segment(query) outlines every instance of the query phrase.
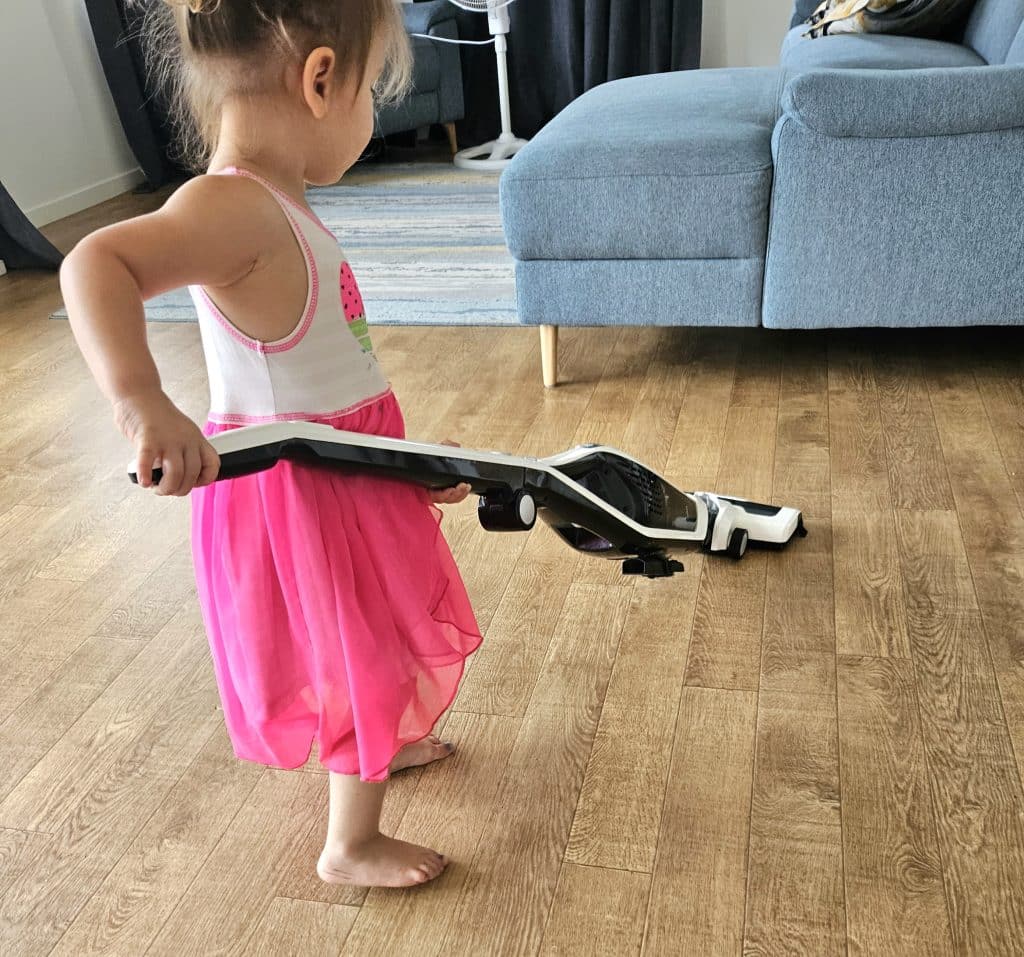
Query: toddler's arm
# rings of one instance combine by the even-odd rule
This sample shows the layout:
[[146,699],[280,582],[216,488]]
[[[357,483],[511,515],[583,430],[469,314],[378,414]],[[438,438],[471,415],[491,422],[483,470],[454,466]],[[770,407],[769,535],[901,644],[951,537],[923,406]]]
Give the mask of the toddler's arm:
[[160,211],[102,229],[83,240],[66,259],[61,271],[61,284],[74,335],[92,373],[113,407],[116,424],[136,449],[140,485],[150,488],[153,463],[160,462],[164,471],[158,494],[186,495],[196,486],[214,481],[220,464],[216,453],[195,424],[178,410],[163,391],[157,367],[148,348],[143,304],[146,299],[191,283],[220,289],[234,284],[252,272],[261,257],[259,215],[246,201],[245,186],[231,177],[203,176],[181,186]]

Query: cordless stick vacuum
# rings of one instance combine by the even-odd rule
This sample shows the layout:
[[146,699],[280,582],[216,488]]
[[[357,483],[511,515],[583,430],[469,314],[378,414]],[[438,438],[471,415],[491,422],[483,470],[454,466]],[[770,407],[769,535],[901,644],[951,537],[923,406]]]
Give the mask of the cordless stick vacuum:
[[[488,531],[527,531],[539,516],[576,552],[622,562],[624,574],[666,578],[685,569],[673,555],[695,550],[742,559],[749,546],[779,548],[807,534],[800,510],[753,503],[739,498],[703,492],[683,492],[628,455],[613,448],[596,445],[580,446],[547,458],[524,457],[341,431],[320,423],[288,422],[246,427],[221,433],[210,440],[222,459],[218,482],[269,469],[282,459],[408,481],[430,489],[443,489],[466,483],[479,498],[478,517]],[[153,471],[153,482],[160,481],[161,470]],[[130,470],[131,480],[137,482],[137,472]]]

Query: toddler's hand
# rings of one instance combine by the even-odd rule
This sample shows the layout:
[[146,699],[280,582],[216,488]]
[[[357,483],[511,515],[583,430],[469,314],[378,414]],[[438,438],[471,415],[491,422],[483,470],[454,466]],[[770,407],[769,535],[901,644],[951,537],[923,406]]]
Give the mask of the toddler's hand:
[[436,490],[431,490],[430,494],[431,500],[434,504],[441,504],[452,505],[461,503],[467,498],[471,491],[471,486],[465,483],[463,483],[452,488]]
[[152,392],[123,399],[115,404],[115,418],[124,435],[136,447],[136,466],[140,487],[153,488],[152,470],[157,467],[162,468],[162,478],[156,489],[157,495],[186,496],[195,488],[211,484],[216,479],[220,465],[220,457],[196,424],[179,410],[163,392]]
[[[471,492],[471,486],[466,483],[462,483],[452,488],[437,490],[432,490],[430,493],[431,501],[435,504],[446,504],[451,505],[458,504],[465,500]],[[446,439],[439,444],[457,448],[462,446],[450,439]]]

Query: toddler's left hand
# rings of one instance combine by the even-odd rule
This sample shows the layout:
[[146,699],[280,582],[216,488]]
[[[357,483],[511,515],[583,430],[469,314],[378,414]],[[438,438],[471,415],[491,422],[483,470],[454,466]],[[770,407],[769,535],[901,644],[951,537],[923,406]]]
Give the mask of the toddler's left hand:
[[[441,504],[452,505],[461,503],[467,498],[471,491],[471,486],[465,482],[452,488],[445,489],[431,490],[430,493],[431,501],[435,504]],[[459,443],[447,439],[439,444],[459,448]]]

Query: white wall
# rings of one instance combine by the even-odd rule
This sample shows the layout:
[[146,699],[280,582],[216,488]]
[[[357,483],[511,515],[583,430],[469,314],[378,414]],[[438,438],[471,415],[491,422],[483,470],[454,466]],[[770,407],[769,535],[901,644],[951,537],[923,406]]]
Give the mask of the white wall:
[[778,64],[778,55],[782,40],[788,28],[793,6],[792,0],[703,0],[702,67],[747,66],[772,66]]
[[0,0],[0,179],[24,212],[39,226],[124,192],[143,180],[125,140],[96,53],[83,0]]

